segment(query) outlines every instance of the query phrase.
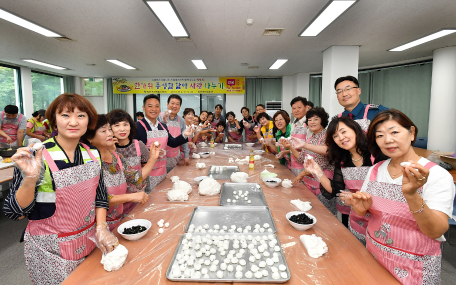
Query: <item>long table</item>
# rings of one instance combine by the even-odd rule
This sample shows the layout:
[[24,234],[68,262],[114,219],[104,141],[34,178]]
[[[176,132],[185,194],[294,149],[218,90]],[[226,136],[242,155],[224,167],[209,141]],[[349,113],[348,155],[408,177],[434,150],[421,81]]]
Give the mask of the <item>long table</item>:
[[[275,172],[282,180],[286,178],[293,180],[294,176],[287,168],[280,164],[272,154],[264,154],[262,160],[256,161],[254,170],[249,170],[247,165],[240,165],[240,170],[249,174],[248,182],[260,183],[278,230],[277,235],[280,241],[292,276],[286,284],[398,284],[395,278],[377,262],[365,248],[319,201],[303,184],[291,188],[269,188],[260,180],[260,174],[265,168],[265,164],[273,164],[275,168],[266,168],[271,172]],[[245,146],[243,150],[223,150],[223,144],[218,144],[214,150],[207,148],[206,151],[215,151],[215,154],[206,159],[191,159],[190,166],[178,166],[169,173],[166,179],[151,192],[149,202],[145,205],[136,207],[124,221],[138,218],[151,220],[153,226],[143,238],[137,241],[127,241],[114,231],[120,242],[130,251],[125,264],[119,271],[107,272],[100,263],[102,251],[95,249],[62,284],[194,284],[194,282],[174,282],[167,280],[165,275],[179,240],[194,208],[198,206],[219,206],[219,195],[208,197],[198,195],[198,186],[192,178],[208,174],[208,168],[198,171],[195,167],[196,162],[205,162],[207,166],[214,165],[229,165],[228,158],[245,158],[252,149]],[[289,201],[295,199],[311,201],[312,209],[308,212],[317,218],[317,223],[309,230],[303,232],[294,229],[285,218],[286,213],[297,210]],[[193,186],[193,190],[187,202],[169,202],[165,194],[173,187],[169,177],[176,175]],[[298,238],[303,234],[315,234],[323,238],[329,248],[328,253],[317,259],[311,258]],[[165,229],[164,234],[159,234],[157,223],[161,218],[170,223],[170,227]]]

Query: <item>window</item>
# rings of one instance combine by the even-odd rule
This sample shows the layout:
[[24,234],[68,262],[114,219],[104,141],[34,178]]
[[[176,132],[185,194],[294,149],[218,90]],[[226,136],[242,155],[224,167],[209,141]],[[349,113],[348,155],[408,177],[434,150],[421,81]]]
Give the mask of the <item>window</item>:
[[63,78],[58,76],[51,75],[35,72],[31,72],[33,100],[34,110],[35,111],[42,109],[46,109],[54,99],[64,92],[63,83]]
[[83,82],[84,86],[84,96],[103,96],[104,92],[103,78],[84,78]]
[[19,112],[23,113],[22,112],[22,101],[20,97],[19,70],[18,68],[4,66],[0,66],[0,104],[1,112],[6,105],[15,105],[19,107]]
[[[200,94],[177,94],[182,97],[182,102],[180,110],[178,114],[179,116],[183,116],[183,113],[186,108],[193,108],[197,116],[200,112]],[[162,112],[166,110],[167,110],[167,103],[168,97],[172,94],[161,94],[160,97],[160,107]]]
[[206,111],[214,113],[215,111],[215,106],[219,104],[223,106],[222,114],[225,118],[226,114],[225,101],[226,95],[224,94],[202,94],[201,98],[201,102],[202,110],[206,110]]

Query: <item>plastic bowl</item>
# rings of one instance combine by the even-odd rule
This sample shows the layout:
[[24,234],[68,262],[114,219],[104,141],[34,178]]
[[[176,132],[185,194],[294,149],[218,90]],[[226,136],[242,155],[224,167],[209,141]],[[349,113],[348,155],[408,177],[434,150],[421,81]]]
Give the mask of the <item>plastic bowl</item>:
[[[276,187],[280,184],[282,180],[279,178],[270,177],[267,177],[263,178],[263,181],[266,185],[267,186],[271,188],[275,188]],[[275,182],[270,182],[270,181],[274,181]]]
[[261,176],[262,180],[264,178],[276,178],[278,175],[276,173],[266,172],[264,173],[262,173]]
[[256,154],[262,154],[266,151],[262,150],[254,150],[253,152]]
[[[144,236],[148,231],[151,228],[152,224],[149,220],[143,219],[136,219],[125,222],[118,226],[117,230],[120,235],[125,239],[133,241],[138,240]],[[146,230],[140,233],[136,234],[123,234],[124,229],[127,228],[134,226],[139,226],[137,225],[146,227]]]
[[253,147],[255,143],[246,143],[245,142],[246,146],[251,147]]
[[210,156],[210,152],[200,152],[199,154],[202,158],[206,158]]
[[[306,212],[298,211],[293,211],[286,214],[286,217],[289,223],[296,229],[302,231],[307,230],[311,228],[316,224],[317,220],[314,216]],[[313,224],[307,224],[307,225],[295,223],[291,221],[290,222],[290,217],[296,215],[301,214],[304,213],[308,216],[308,217],[313,219]]]
[[207,178],[209,178],[209,176],[198,176],[200,177],[195,177],[194,180],[199,186],[199,183],[203,180]]

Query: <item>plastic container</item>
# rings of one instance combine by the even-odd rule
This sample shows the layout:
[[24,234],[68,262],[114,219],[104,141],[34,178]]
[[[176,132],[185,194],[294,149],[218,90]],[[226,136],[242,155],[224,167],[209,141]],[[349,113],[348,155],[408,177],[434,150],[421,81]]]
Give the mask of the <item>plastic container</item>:
[[202,158],[206,158],[210,156],[210,152],[200,152],[199,154]]
[[250,147],[252,147],[256,144],[254,143],[246,143],[245,142],[246,146]]
[[[141,239],[148,231],[151,228],[152,224],[149,220],[143,219],[136,219],[125,222],[118,226],[117,230],[120,235],[125,239],[133,241]],[[136,234],[123,234],[124,228],[128,228],[133,226],[142,226],[146,227],[146,230],[140,233]]]
[[[306,212],[298,211],[293,211],[286,214],[286,217],[288,221],[294,228],[298,230],[303,231],[307,230],[311,228],[316,224],[317,220],[314,216]],[[308,217],[313,219],[313,223],[311,224],[300,224],[290,221],[290,217],[296,215],[302,214],[305,213]]]
[[[267,177],[263,178],[263,181],[266,185],[267,186],[271,188],[275,188],[276,187],[280,184],[282,180],[279,178],[270,177]],[[274,181],[275,182],[270,182],[270,181]]]

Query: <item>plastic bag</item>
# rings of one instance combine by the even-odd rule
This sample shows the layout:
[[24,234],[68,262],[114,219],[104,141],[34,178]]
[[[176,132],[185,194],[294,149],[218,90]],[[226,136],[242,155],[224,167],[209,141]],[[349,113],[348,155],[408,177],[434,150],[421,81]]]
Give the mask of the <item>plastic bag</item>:
[[436,163],[438,165],[447,170],[450,170],[454,168],[451,165],[451,164],[444,162],[439,158],[439,150],[435,150],[437,151],[433,151],[432,154],[428,157],[426,158],[432,162]]
[[38,176],[36,186],[39,186],[45,183],[44,179],[46,167],[45,166],[43,157],[42,156],[40,162],[40,166],[38,166],[37,161],[35,156],[37,152],[33,147],[29,145],[28,150],[32,155],[28,156],[22,152],[22,156],[17,153],[12,157],[12,161],[13,165],[19,169],[23,178],[30,177],[34,178],[34,177]]

